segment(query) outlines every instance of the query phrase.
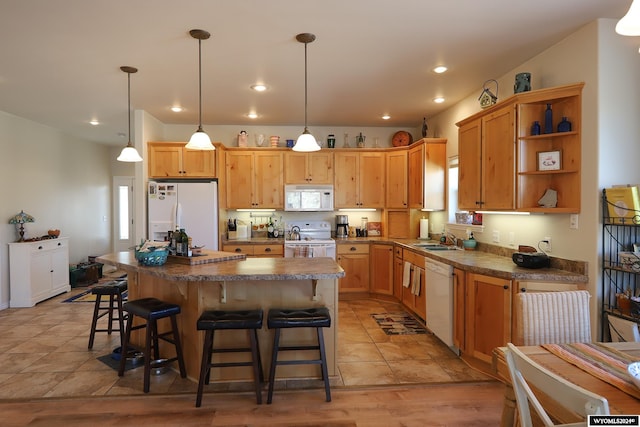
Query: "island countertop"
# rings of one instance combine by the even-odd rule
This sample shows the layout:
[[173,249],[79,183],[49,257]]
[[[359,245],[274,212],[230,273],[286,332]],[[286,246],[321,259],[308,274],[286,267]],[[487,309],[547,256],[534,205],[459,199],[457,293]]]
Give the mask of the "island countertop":
[[96,258],[98,262],[113,265],[124,270],[139,272],[170,280],[193,282],[208,281],[231,281],[262,280],[266,281],[283,280],[334,279],[345,277],[345,272],[332,258],[249,258],[242,260],[231,260],[206,264],[192,265],[174,263],[169,260],[162,266],[145,266],[137,262],[133,251],[106,254]]

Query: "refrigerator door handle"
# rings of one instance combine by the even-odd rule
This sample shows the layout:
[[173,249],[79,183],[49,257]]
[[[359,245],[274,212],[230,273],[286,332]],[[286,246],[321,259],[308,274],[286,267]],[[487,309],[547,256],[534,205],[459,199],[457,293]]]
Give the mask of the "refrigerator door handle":
[[174,230],[177,226],[178,227],[184,228],[184,226],[182,223],[182,207],[180,203],[176,202],[173,206],[172,218],[174,222],[173,227]]

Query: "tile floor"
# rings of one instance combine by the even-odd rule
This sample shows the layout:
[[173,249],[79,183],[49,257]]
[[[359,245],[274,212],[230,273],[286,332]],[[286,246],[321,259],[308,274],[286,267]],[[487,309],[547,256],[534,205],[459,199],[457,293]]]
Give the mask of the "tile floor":
[[[43,302],[32,308],[15,308],[0,310],[0,399],[105,395],[142,395],[142,367],[131,370],[119,378],[116,371],[96,358],[109,353],[120,344],[118,334],[97,333],[93,350],[86,350],[94,303],[63,303],[62,301],[86,288],[75,288],[70,292]],[[402,335],[396,336],[386,335],[371,316],[372,313],[395,312],[402,311],[400,304],[370,299],[354,301],[340,301],[339,306],[339,332],[338,364],[340,377],[332,380],[332,386],[350,386],[445,382],[486,381],[491,379],[467,366],[431,334]],[[152,377],[151,394],[195,392],[198,384],[171,371],[166,374]],[[243,385],[225,384],[211,384],[206,391],[240,389]]]

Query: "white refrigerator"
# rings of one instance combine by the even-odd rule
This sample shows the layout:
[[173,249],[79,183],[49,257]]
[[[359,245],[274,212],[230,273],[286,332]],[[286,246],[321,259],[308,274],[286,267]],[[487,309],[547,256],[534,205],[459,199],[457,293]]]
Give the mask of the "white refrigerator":
[[218,250],[218,184],[216,180],[197,181],[149,181],[148,188],[148,239],[156,241],[163,241],[167,238],[169,230],[174,231],[177,227],[184,228],[186,233],[191,237],[193,246],[203,246],[209,250]]

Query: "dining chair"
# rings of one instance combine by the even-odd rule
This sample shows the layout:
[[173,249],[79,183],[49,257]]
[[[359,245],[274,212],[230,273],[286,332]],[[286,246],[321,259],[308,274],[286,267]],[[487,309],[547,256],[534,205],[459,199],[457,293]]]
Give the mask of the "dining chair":
[[577,342],[591,342],[590,315],[589,303],[590,295],[587,290],[577,290],[575,291],[541,292],[521,292],[516,295],[516,318],[517,332],[514,342],[519,345],[559,344]]
[[[508,343],[505,355],[517,404],[517,411],[521,427],[533,427],[531,409],[533,409],[545,426],[586,426],[587,415],[609,415],[609,408],[607,399],[568,381],[543,367],[531,359],[511,343]],[[542,392],[548,399],[552,399],[554,408],[561,407],[583,417],[586,421],[569,424],[555,424],[537,397]]]

